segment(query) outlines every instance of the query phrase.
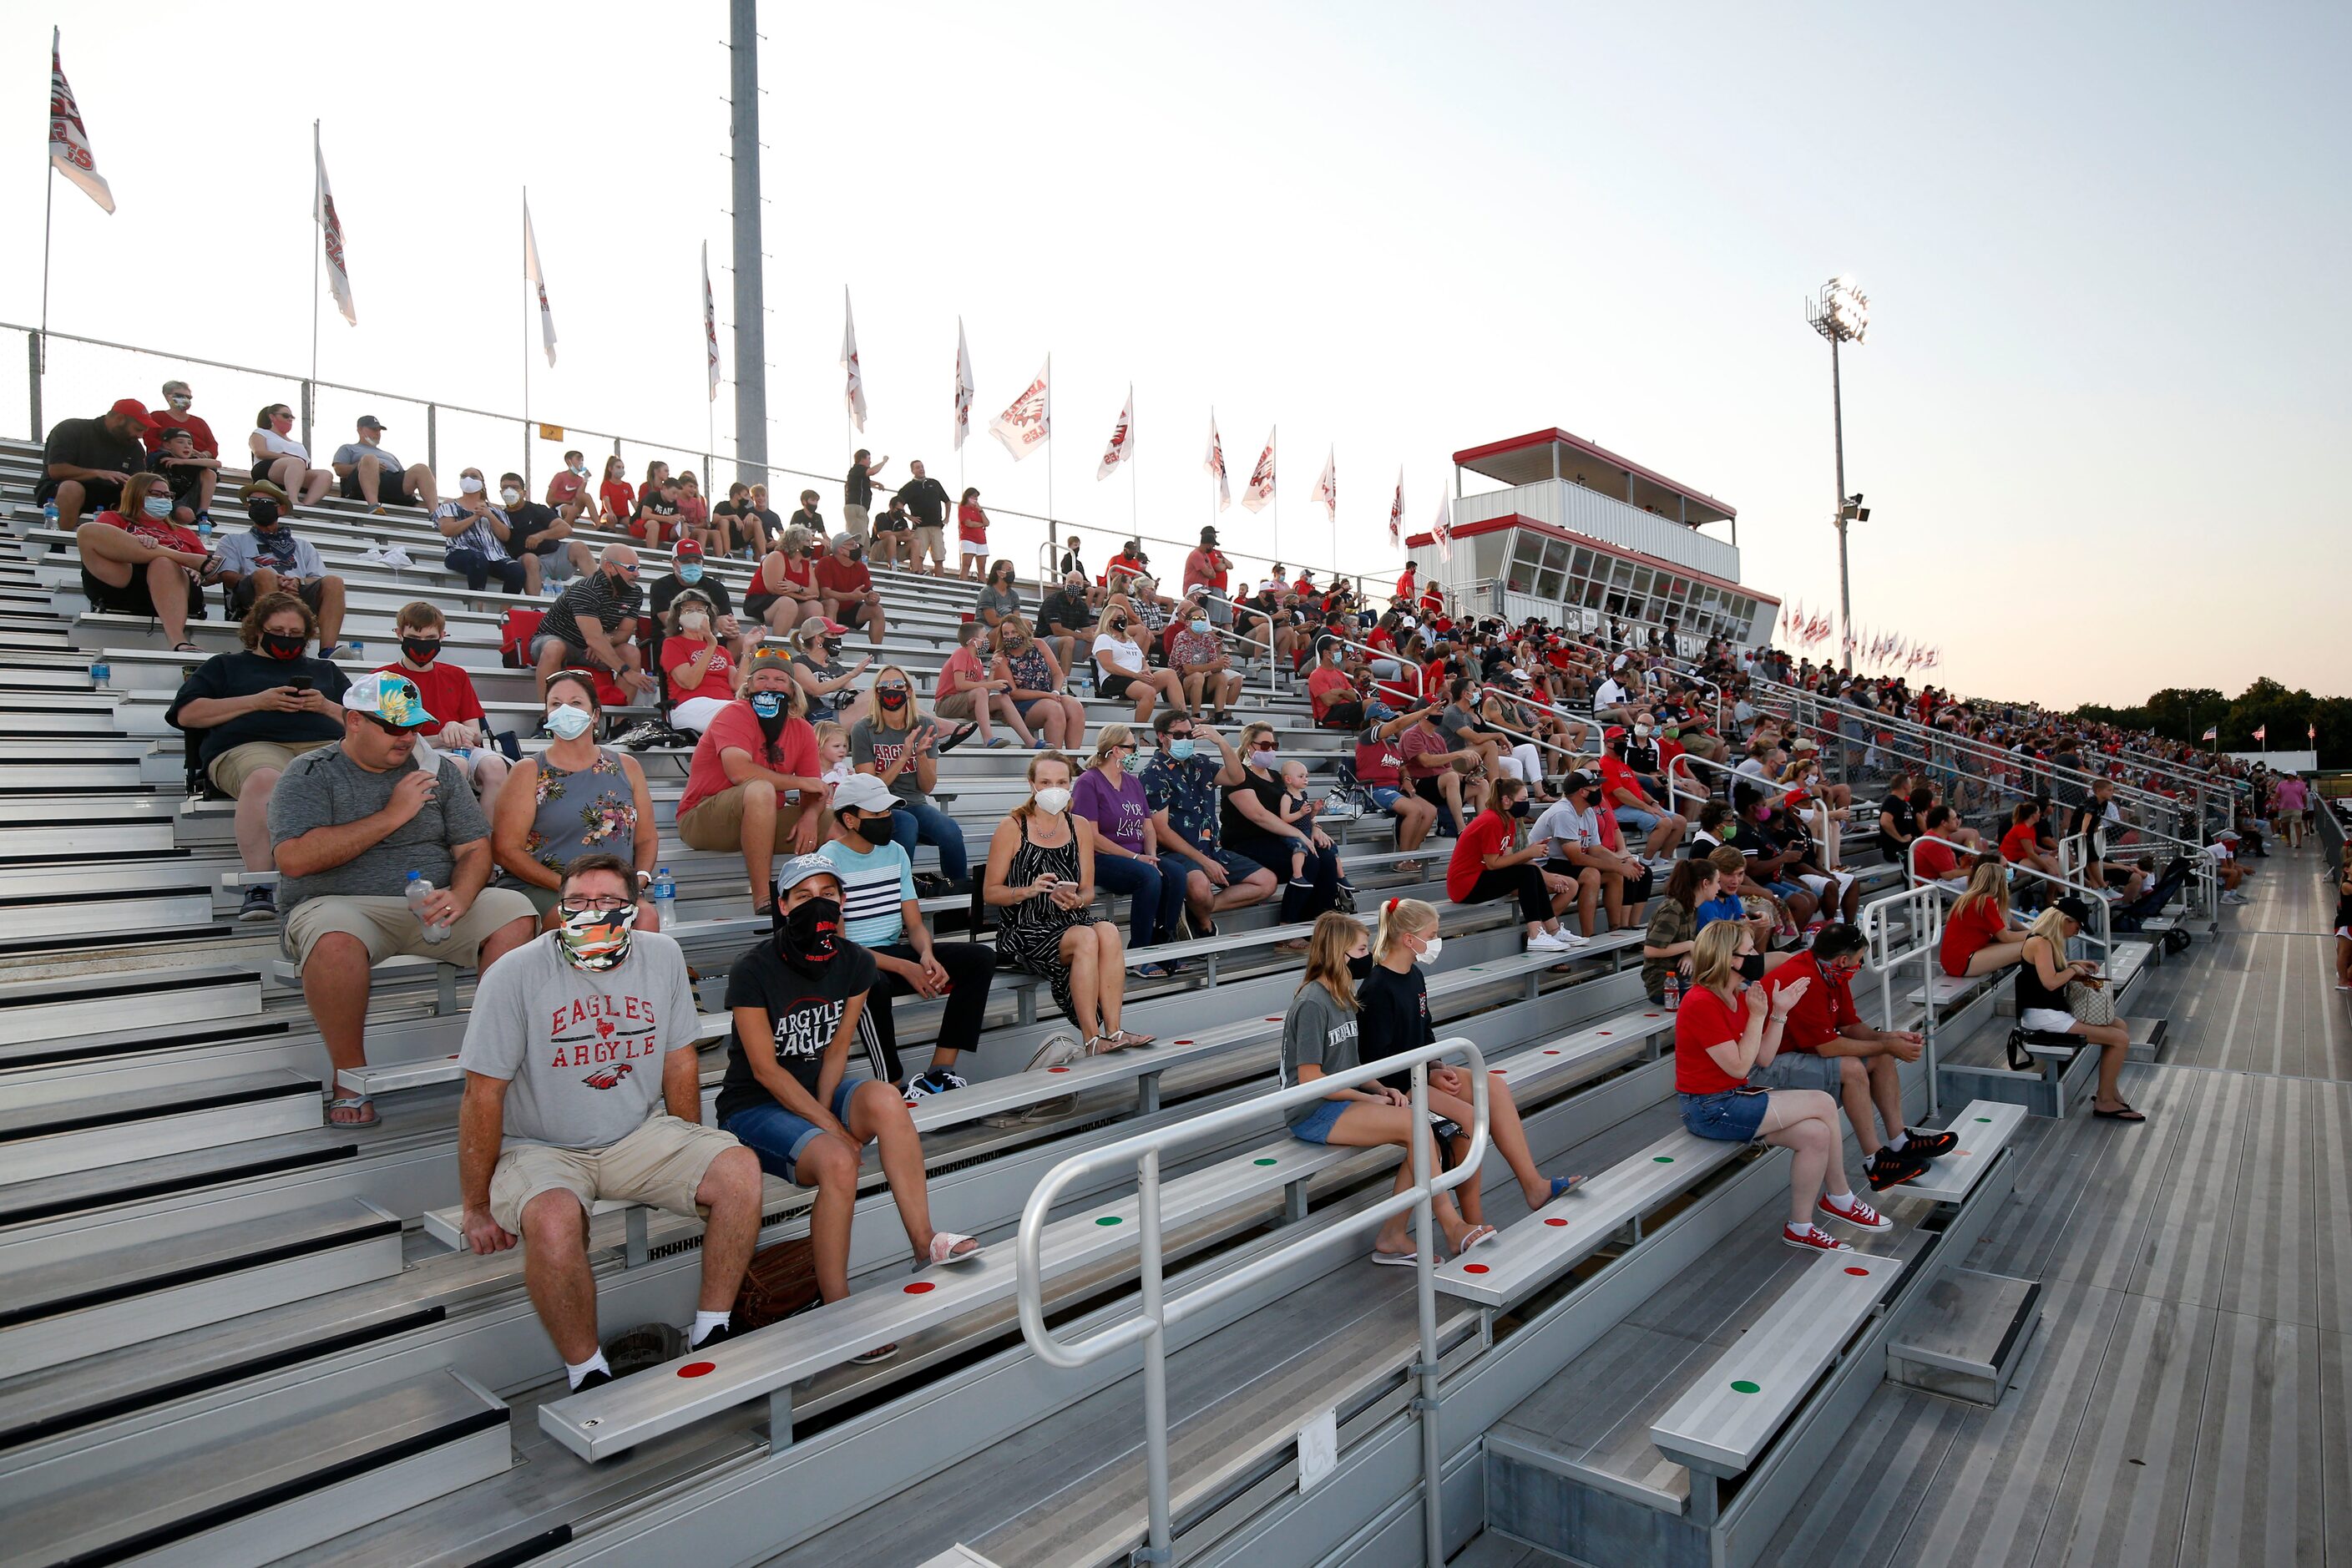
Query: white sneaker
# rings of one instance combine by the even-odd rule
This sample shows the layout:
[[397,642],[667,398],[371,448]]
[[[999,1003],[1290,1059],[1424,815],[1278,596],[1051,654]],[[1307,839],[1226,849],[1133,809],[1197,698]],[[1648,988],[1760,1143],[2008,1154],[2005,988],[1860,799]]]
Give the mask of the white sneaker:
[[1527,951],[1532,952],[1571,952],[1584,945],[1582,939],[1567,932],[1546,931],[1539,931],[1527,942]]

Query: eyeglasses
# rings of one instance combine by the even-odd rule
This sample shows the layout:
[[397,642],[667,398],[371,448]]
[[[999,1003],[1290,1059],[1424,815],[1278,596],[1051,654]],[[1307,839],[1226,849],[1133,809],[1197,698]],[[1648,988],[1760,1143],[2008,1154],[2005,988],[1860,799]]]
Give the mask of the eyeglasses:
[[574,915],[592,912],[611,913],[631,906],[632,900],[621,898],[606,896],[603,898],[586,899],[565,898],[560,901],[559,908],[564,914]]

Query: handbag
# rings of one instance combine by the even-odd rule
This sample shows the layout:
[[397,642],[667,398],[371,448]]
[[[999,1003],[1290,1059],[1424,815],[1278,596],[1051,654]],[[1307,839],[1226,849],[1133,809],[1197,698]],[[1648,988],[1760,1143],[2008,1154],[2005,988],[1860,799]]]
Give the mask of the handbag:
[[815,1305],[820,1296],[814,1268],[814,1247],[812,1239],[803,1236],[756,1251],[749,1265],[732,1309],[732,1325],[738,1332],[761,1328]]
[[2110,1025],[2117,1021],[2112,991],[2103,986],[2094,986],[2078,980],[2068,984],[2065,994],[2070,1012],[2078,1022],[2093,1026]]

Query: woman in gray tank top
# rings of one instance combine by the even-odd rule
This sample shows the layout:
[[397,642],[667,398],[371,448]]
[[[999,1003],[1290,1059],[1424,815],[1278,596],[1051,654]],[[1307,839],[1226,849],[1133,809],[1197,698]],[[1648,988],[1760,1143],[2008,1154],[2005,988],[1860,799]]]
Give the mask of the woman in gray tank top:
[[569,671],[556,673],[548,682],[546,726],[552,738],[547,749],[517,763],[499,796],[492,826],[492,852],[506,882],[530,900],[545,930],[554,929],[561,868],[579,854],[613,853],[632,862],[640,898],[637,929],[657,930],[649,887],[660,850],[647,782],[635,757],[594,742],[601,705],[589,678]]

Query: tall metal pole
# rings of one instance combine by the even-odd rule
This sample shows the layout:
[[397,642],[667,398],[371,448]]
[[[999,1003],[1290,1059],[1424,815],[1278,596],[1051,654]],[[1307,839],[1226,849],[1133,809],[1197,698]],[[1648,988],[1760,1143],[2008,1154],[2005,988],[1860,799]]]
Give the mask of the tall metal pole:
[[35,356],[31,402],[31,438],[37,441],[45,438],[43,409],[48,326],[50,257],[56,167],[52,159],[46,167],[41,319]]
[[1842,668],[1851,668],[1853,656],[1847,545],[1846,492],[1843,473],[1842,416],[1842,395],[1837,336],[1832,333],[1833,415],[1837,491],[1834,510],[1838,537],[1841,608]]
[[737,477],[748,483],[767,483],[764,322],[756,0],[730,0],[730,82],[732,168],[733,286]]

